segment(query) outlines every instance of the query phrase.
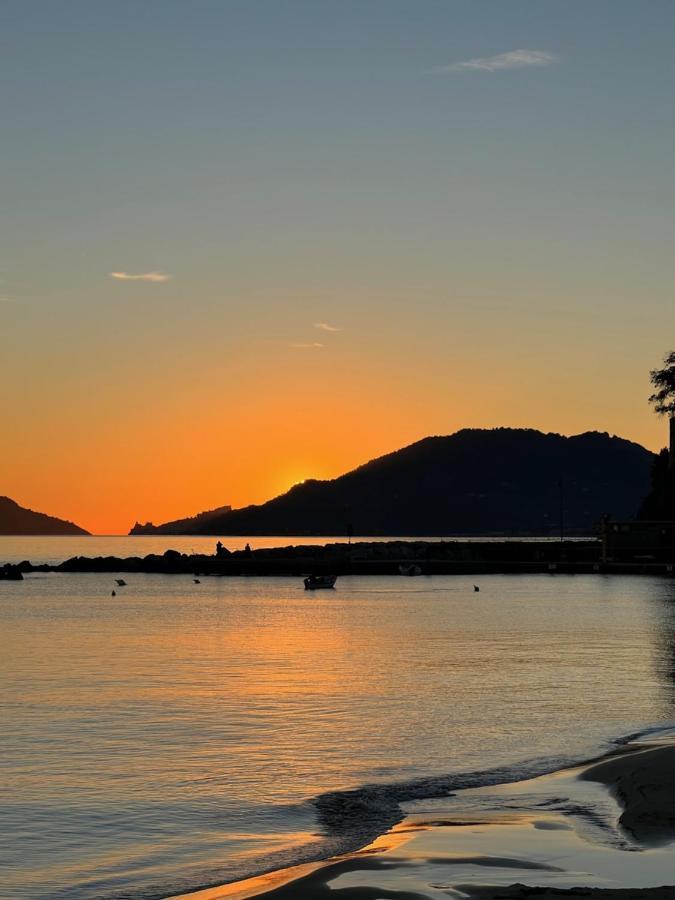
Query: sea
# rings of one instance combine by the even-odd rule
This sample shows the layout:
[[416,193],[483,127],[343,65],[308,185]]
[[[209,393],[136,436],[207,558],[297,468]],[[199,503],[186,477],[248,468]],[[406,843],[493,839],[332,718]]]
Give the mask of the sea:
[[[362,847],[400,818],[407,801],[444,796],[458,788],[518,780],[604,753],[636,735],[656,734],[675,727],[675,581],[667,577],[563,574],[408,577],[341,577],[333,591],[305,592],[301,580],[290,577],[203,577],[132,574],[112,597],[114,574],[33,573],[20,582],[0,581],[0,897],[7,900],[154,900]],[[152,537],[134,538],[0,538],[0,561],[56,562],[74,555],[140,555],[172,549],[211,553],[215,539]],[[305,543],[308,538],[225,538],[228,547]]]

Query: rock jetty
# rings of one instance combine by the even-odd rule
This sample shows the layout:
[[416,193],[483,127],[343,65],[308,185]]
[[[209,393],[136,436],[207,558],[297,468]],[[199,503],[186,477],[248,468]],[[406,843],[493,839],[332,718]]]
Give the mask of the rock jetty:
[[[611,565],[600,563],[601,545],[597,540],[556,541],[450,541],[404,541],[336,543],[239,550],[231,552],[221,546],[215,554],[185,554],[170,549],[163,553],[122,558],[113,556],[90,558],[79,555],[56,565],[36,564],[26,561],[17,566],[20,572],[44,571],[73,572],[190,574],[208,576],[277,575],[300,576],[311,572],[317,574],[398,575],[413,564],[420,569],[422,575],[527,572],[581,572],[610,571]],[[632,571],[624,566],[620,571]]]

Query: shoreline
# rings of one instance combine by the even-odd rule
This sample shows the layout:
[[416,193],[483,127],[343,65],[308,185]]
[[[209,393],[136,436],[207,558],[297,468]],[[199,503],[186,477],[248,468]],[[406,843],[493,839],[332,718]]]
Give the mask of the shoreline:
[[348,543],[308,544],[229,551],[219,543],[216,554],[184,553],[170,549],[162,553],[123,557],[111,556],[88,557],[76,556],[56,564],[36,563],[26,560],[12,565],[12,569],[23,575],[35,572],[84,573],[165,574],[203,576],[276,576],[301,577],[310,574],[374,576],[392,575],[405,577],[443,575],[522,574],[651,574],[671,576],[675,573],[675,563],[668,560],[645,557],[624,561],[604,559],[602,544],[599,540],[535,541],[462,541],[395,540]]
[[[444,897],[475,897],[484,900],[547,900],[554,897],[642,898],[650,900],[675,897],[675,746],[647,740],[623,747],[574,767],[516,782],[458,790],[448,796],[404,804],[403,819],[360,850],[271,872],[248,879],[166,896],[165,900],[245,900],[258,896],[270,900],[421,900]],[[623,877],[647,883],[622,885]],[[665,879],[656,885],[652,878],[662,871]],[[618,881],[611,879],[616,868]]]

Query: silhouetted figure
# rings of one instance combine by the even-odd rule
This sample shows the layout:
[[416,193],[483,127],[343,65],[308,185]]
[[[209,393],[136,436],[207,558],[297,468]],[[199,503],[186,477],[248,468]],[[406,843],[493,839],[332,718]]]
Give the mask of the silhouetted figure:
[[217,558],[221,558],[229,557],[231,554],[229,550],[224,546],[220,540],[216,543],[216,552],[215,554]]
[[479,586],[478,586],[474,584],[473,587],[474,592],[479,592],[480,590]]
[[249,557],[252,553],[252,551],[249,543],[247,543],[244,549],[244,554]]

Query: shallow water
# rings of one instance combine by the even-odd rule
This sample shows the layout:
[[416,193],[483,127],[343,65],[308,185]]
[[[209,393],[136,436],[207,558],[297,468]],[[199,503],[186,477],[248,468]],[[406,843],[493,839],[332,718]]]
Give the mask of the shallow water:
[[440,800],[406,804],[406,821],[373,843],[363,854],[357,854],[318,870],[298,886],[297,896],[313,896],[311,884],[325,884],[345,898],[363,896],[363,886],[374,888],[384,896],[404,895],[440,900],[449,897],[462,898],[489,884],[496,895],[515,883],[540,889],[605,888],[644,888],[672,884],[675,867],[675,844],[648,846],[637,843],[616,824],[622,808],[604,785],[577,779],[575,770],[568,771],[499,787],[462,790]]
[[335,591],[308,595],[294,578],[193,579],[180,576],[134,575],[114,599],[109,575],[39,574],[20,582],[0,582],[0,667],[3,729],[2,888],[12,898],[158,897],[344,849],[388,822],[397,803],[467,785],[517,778],[602,751],[614,737],[673,720],[675,661],[675,582],[654,577],[584,576],[481,576],[479,595],[466,578],[341,578]]

